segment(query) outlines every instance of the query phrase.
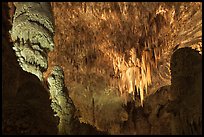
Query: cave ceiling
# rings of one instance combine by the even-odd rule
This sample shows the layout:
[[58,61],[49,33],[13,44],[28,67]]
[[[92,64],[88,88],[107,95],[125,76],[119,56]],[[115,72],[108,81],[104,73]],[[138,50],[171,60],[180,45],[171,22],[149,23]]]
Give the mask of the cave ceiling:
[[[55,22],[55,35],[54,37],[55,47],[54,51],[49,53],[48,60],[51,69],[53,65],[58,64],[63,67],[65,74],[65,84],[73,92],[75,87],[92,88],[92,90],[100,92],[100,90],[116,90],[120,95],[129,94],[140,94],[141,104],[145,96],[155,92],[160,87],[170,84],[171,77],[170,72],[170,58],[174,51],[180,48],[189,47],[196,49],[202,53],[202,7],[201,3],[175,3],[154,3],[149,2],[139,3],[136,2],[132,3],[107,3],[109,2],[101,3],[55,3],[51,3]],[[43,75],[46,77],[46,73]]]
[[[70,89],[70,95],[77,106],[78,102],[81,109],[85,109],[80,102],[80,100],[86,100],[91,103],[90,95],[95,101],[96,106],[102,102],[110,103],[109,101],[119,104],[132,99],[138,100],[135,96],[139,95],[139,100],[136,105],[142,105],[144,98],[155,92],[161,87],[171,84],[170,63],[170,58],[174,51],[180,48],[189,47],[196,49],[202,53],[202,7],[201,3],[169,3],[153,3],[149,2],[145,3],[107,3],[56,3],[52,2],[52,9],[55,20],[55,34],[54,39],[55,43],[55,47],[54,51],[49,53],[48,60],[50,67],[58,63],[64,69],[66,86]],[[44,73],[45,78],[47,73]],[[90,117],[90,122],[93,120]]]

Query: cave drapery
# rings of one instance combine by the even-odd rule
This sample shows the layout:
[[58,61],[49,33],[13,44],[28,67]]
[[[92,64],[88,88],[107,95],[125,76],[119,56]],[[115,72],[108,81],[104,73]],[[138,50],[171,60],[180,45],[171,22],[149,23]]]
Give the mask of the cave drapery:
[[[2,31],[3,29],[3,57],[2,61],[3,65],[3,84],[2,88],[3,102],[3,132],[7,134],[124,134],[202,134],[202,83],[202,57],[202,3],[196,2],[115,2],[111,3],[107,2],[88,3],[84,2],[53,2],[49,3],[45,2],[20,2],[12,3],[4,3],[2,11],[3,19]],[[41,123],[41,131],[24,129],[17,123],[18,128],[15,132],[10,129],[16,125],[8,124],[10,114],[9,111],[14,111],[16,107],[15,104],[23,110],[15,112],[20,114],[28,109],[35,114],[42,113],[34,102],[40,102],[37,96],[32,98],[39,91],[39,96],[50,96],[51,103],[47,97],[46,108],[50,103],[51,107],[46,109],[45,118],[47,114],[52,124],[45,130],[44,124],[46,117]],[[26,96],[23,94],[29,94],[29,87],[24,88],[28,77],[37,84],[30,84],[30,87],[40,87]],[[11,89],[7,84],[12,82],[14,86]],[[13,79],[14,83],[10,80],[12,75],[17,76]],[[36,125],[35,121],[31,125]],[[22,102],[22,100],[30,100]],[[52,117],[56,114],[57,117]]]

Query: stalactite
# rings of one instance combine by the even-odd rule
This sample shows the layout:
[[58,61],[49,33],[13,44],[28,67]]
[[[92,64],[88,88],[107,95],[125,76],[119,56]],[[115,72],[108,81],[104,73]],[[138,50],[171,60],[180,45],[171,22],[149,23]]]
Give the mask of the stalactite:
[[151,72],[150,63],[148,63],[147,70],[147,82],[149,86],[151,83]]
[[12,41],[14,42],[14,46],[13,48],[18,58],[19,64],[23,70],[33,74],[37,76],[41,81],[43,80],[42,76],[42,72],[46,70],[48,65],[47,64],[47,53],[48,51],[52,51],[54,47],[53,34],[54,36],[54,25],[52,15],[50,11],[50,5],[49,3],[27,2],[18,2],[13,4],[16,6],[15,15],[14,13],[12,28],[10,32]]
[[[152,71],[154,68],[154,75],[159,75],[157,71],[161,67],[157,65],[163,60],[163,56],[167,56],[166,51],[168,51],[175,45],[176,37],[171,37],[167,30],[169,29],[166,21],[174,19],[174,17],[167,17],[167,15],[173,14],[171,9],[167,9],[163,7],[155,7],[152,14],[149,10],[147,15],[148,19],[142,20],[142,23],[135,25],[136,24],[123,24],[128,16],[129,9],[123,3],[117,4],[121,13],[121,14],[116,14],[113,9],[113,6],[109,3],[105,3],[97,5],[97,8],[100,7],[100,10],[92,8],[95,6],[91,3],[89,7],[88,4],[82,3],[82,12],[85,12],[84,9],[87,5],[87,13],[93,14],[92,18],[96,17],[100,21],[92,23],[88,22],[89,26],[94,26],[100,29],[101,20],[107,21],[107,25],[110,29],[117,28],[119,32],[132,33],[136,37],[131,37],[131,33],[127,38],[127,36],[121,33],[118,40],[115,35],[115,31],[110,33],[105,31],[99,39],[96,35],[94,38],[102,42],[97,46],[93,48],[97,50],[103,55],[98,54],[101,58],[110,60],[112,64],[116,83],[118,82],[120,84],[117,84],[121,94],[126,92],[132,94],[135,87],[140,97],[143,101],[144,96],[148,93],[148,86],[152,84]],[[107,70],[101,69],[96,69],[95,67],[91,67],[90,70],[102,74],[106,74]],[[138,13],[135,18],[135,20],[145,17],[140,13]],[[139,42],[132,43],[130,39],[139,39]],[[74,55],[77,55],[79,51],[76,52],[75,49],[77,49],[74,44],[72,48],[74,48]],[[168,41],[169,36],[175,41],[170,44]],[[97,65],[98,65],[103,63],[102,59],[97,60]],[[130,25],[131,32],[125,30],[128,25]],[[175,22],[170,22],[173,24],[170,27],[175,28]],[[92,59],[88,57],[87,61],[88,65]],[[86,34],[85,39],[88,40],[91,44],[91,42]],[[103,12],[100,17],[98,14],[99,11]],[[126,41],[122,41],[122,37],[129,40]],[[140,34],[137,27],[143,31]],[[105,9],[110,6],[110,10]],[[106,81],[111,81],[112,77]],[[117,21],[113,23],[112,19]],[[118,27],[114,27],[114,25],[119,25]],[[125,58],[130,55],[129,59]],[[102,7],[106,4],[106,8]],[[166,45],[167,49],[163,49]],[[121,47],[117,50],[114,50],[119,47]],[[99,33],[94,32],[95,35]],[[123,20],[121,21],[120,15]],[[109,20],[111,17],[111,21]],[[95,45],[96,41],[93,45]]]

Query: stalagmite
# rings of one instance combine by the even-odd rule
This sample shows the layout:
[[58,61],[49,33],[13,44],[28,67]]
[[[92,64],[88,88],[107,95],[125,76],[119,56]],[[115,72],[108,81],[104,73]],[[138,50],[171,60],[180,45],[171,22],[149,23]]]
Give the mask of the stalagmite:
[[73,124],[74,114],[76,110],[74,105],[71,99],[68,94],[64,84],[64,73],[61,67],[59,66],[54,66],[52,71],[47,79],[48,85],[49,83],[49,88],[51,100],[52,101],[51,106],[53,110],[59,118],[60,119],[58,127],[58,133],[62,135],[67,135],[72,134],[72,129],[74,125]]

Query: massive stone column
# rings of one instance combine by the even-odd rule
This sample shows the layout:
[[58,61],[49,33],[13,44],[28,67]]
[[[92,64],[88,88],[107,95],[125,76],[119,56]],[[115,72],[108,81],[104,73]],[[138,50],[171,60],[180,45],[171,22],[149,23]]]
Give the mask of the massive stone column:
[[[18,59],[19,64],[23,70],[30,73],[36,75],[43,83],[43,77],[42,73],[47,70],[48,66],[47,56],[48,52],[54,50],[54,43],[53,39],[54,33],[54,23],[50,3],[46,2],[16,2],[14,4],[16,8],[13,20],[12,28],[10,32],[12,40],[14,44],[13,48],[15,52]],[[72,128],[72,124],[71,120],[72,120],[75,109],[71,99],[66,93],[68,93],[64,85],[64,76],[62,68],[58,66],[55,66],[52,71],[48,78],[49,89],[51,101],[52,101],[51,106],[55,113],[60,119],[58,127],[59,131],[58,130],[59,134],[71,134]]]

